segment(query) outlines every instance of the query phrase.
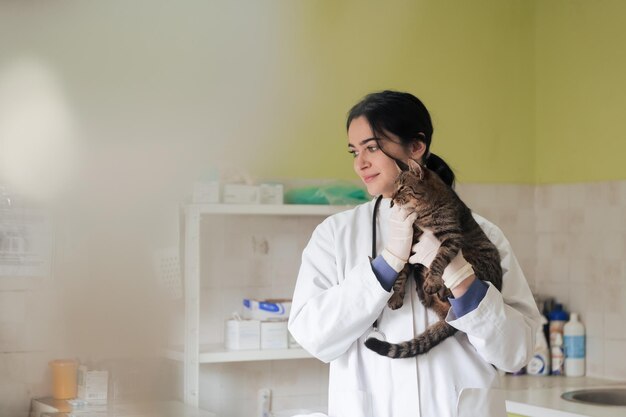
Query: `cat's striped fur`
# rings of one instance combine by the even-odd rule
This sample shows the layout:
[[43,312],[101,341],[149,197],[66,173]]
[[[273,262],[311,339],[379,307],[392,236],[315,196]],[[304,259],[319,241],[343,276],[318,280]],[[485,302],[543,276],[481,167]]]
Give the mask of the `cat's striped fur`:
[[420,264],[414,265],[407,264],[398,277],[393,288],[394,292],[387,305],[394,310],[403,306],[406,282],[409,276],[414,275],[418,296],[424,306],[436,312],[440,320],[430,326],[413,340],[395,344],[373,338],[366,339],[365,345],[383,356],[394,358],[406,358],[425,353],[457,331],[445,321],[450,305],[448,298],[452,293],[444,286],[442,275],[445,268],[461,249],[464,258],[471,264],[478,279],[490,282],[500,291],[502,287],[502,272],[498,250],[488,238],[473,217],[469,208],[465,205],[452,188],[443,182],[437,174],[411,160],[408,170],[402,172],[396,181],[396,191],[392,198],[392,203],[403,205],[417,213],[417,217],[414,223],[414,242],[418,241],[423,229],[430,229],[442,244],[429,269]]

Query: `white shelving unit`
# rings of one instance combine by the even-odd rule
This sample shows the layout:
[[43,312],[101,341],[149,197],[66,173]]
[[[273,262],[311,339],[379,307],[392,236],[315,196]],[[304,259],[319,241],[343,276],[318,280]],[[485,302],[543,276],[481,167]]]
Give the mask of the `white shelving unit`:
[[183,348],[169,349],[165,352],[167,358],[184,362],[184,402],[191,406],[197,407],[199,402],[199,366],[204,363],[215,363],[266,360],[297,359],[312,357],[302,349],[263,350],[253,351],[227,351],[223,346],[215,345],[199,345],[200,311],[200,224],[202,216],[218,215],[293,216],[318,216],[322,218],[351,208],[351,206],[305,205],[246,205],[224,204],[191,204],[184,207],[185,238],[184,243],[184,286],[185,308],[185,340]]
[[[199,364],[254,361],[265,360],[299,359],[312,357],[305,350],[300,348],[282,349],[246,350],[229,351],[224,349],[224,345],[200,345],[199,354]],[[184,347],[168,349],[165,353],[166,357],[173,360],[180,361],[184,361]]]

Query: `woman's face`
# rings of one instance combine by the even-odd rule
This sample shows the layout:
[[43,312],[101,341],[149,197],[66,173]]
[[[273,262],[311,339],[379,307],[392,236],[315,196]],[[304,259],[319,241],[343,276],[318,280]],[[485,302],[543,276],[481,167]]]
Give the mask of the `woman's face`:
[[[408,160],[412,155],[402,146],[399,137],[387,132],[387,137],[378,139],[378,143],[367,119],[362,115],[351,122],[348,129],[348,151],[354,155],[354,169],[365,185],[369,194],[373,196],[382,195],[386,198],[390,198],[394,190],[394,182],[400,171],[395,161],[389,157],[377,146],[379,142],[384,148],[386,153],[400,160]],[[422,142],[417,142],[422,145]]]

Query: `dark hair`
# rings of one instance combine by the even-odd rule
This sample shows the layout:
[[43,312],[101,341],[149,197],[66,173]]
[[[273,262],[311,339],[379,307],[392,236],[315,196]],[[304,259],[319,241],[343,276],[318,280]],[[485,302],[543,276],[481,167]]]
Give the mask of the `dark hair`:
[[[433,133],[433,127],[430,115],[424,104],[416,97],[409,93],[385,90],[380,92],[372,93],[366,96],[349,111],[347,119],[346,130],[352,121],[357,118],[363,116],[367,119],[373,132],[376,137],[386,137],[386,131],[399,137],[403,145],[407,146],[413,141],[418,140],[423,142],[426,146],[424,162],[428,168],[438,174],[443,181],[450,186],[454,185],[455,176],[448,164],[441,157],[429,152]],[[399,164],[404,165],[399,161],[392,157]]]

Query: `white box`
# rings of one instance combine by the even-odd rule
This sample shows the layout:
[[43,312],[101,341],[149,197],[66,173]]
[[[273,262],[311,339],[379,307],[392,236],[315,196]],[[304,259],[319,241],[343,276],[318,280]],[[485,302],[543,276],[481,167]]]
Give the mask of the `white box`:
[[261,300],[253,299],[244,299],[243,302],[244,307],[243,312],[244,318],[259,320],[285,320],[289,318],[291,306],[291,299],[265,299]]
[[77,397],[90,402],[107,402],[108,382],[108,371],[89,370],[85,365],[80,365],[78,368],[77,381]]
[[256,320],[236,320],[232,319],[226,321],[225,332],[225,347],[229,350],[256,350],[260,349],[260,321]]
[[259,204],[259,187],[254,185],[234,184],[225,184],[223,188],[223,202],[227,204]]
[[284,188],[282,184],[260,184],[259,188],[260,202],[262,204],[283,204],[283,200]]
[[212,181],[198,181],[194,183],[193,194],[192,199],[194,203],[220,203],[220,183],[217,179]]
[[261,321],[261,349],[288,349],[288,339],[287,320],[282,320],[278,321]]

